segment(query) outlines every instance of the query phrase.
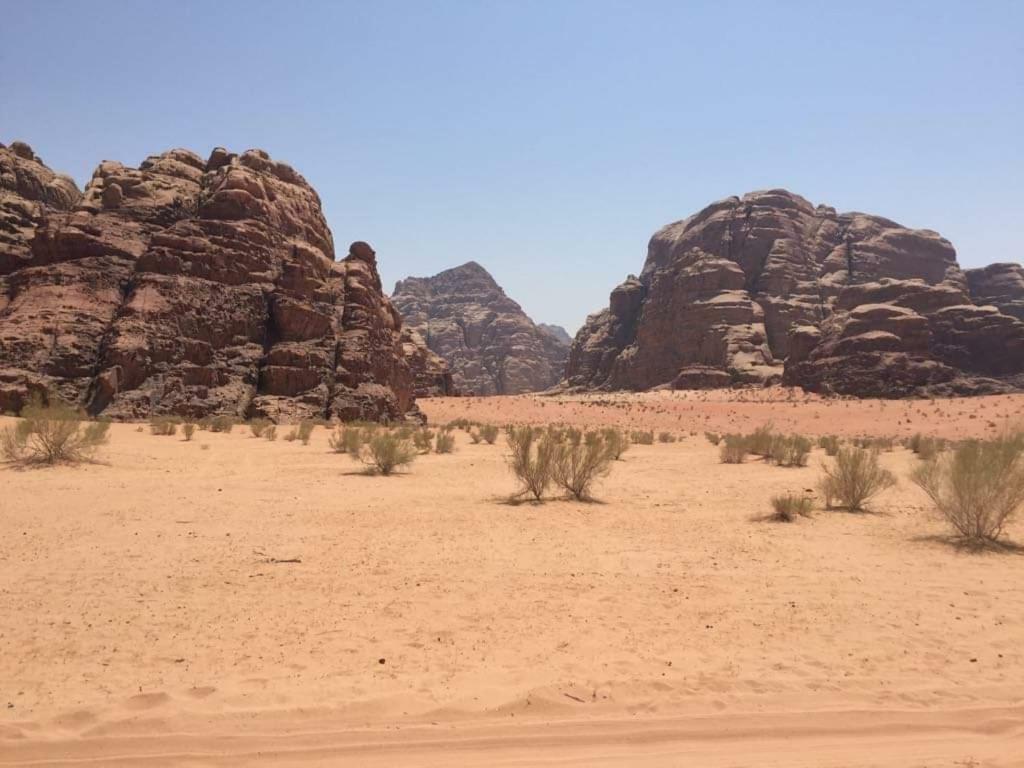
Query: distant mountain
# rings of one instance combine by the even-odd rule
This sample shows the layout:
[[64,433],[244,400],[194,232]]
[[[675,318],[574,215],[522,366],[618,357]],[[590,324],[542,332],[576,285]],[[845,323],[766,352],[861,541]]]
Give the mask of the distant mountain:
[[554,324],[538,323],[537,327],[553,336],[562,343],[570,346],[572,342],[572,338],[570,335],[563,327]]
[[460,393],[481,395],[512,394],[544,390],[558,383],[562,377],[569,347],[568,342],[537,326],[523,311],[519,304],[508,297],[487,271],[476,262],[471,261],[431,277],[410,277],[397,283],[391,300],[403,317],[404,325],[419,335],[430,349],[448,362],[455,387]]

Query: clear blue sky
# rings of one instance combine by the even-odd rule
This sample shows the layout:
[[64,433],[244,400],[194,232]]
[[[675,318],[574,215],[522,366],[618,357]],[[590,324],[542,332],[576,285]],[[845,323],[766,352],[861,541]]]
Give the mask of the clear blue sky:
[[147,155],[181,145],[205,155],[216,144],[238,151],[257,146],[294,165],[319,190],[340,254],[351,240],[368,239],[377,249],[386,287],[408,275],[427,275],[472,259],[484,265],[536,320],[560,323],[572,332],[627,273],[640,271],[651,233],[721,197],[766,187],[784,186],[818,203],[881,214],[911,226],[934,228],[953,241],[965,266],[1024,256],[1024,2],[572,2],[544,1],[386,2],[69,2],[0,0],[0,141],[28,140],[49,165],[84,183],[102,158],[136,164]]

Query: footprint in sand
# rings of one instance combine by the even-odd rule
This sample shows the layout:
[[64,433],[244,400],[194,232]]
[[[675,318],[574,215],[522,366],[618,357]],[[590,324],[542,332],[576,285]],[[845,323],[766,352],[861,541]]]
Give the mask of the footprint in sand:
[[153,692],[134,695],[127,700],[125,706],[130,709],[140,710],[153,708],[170,702],[171,698],[169,695],[163,692]]

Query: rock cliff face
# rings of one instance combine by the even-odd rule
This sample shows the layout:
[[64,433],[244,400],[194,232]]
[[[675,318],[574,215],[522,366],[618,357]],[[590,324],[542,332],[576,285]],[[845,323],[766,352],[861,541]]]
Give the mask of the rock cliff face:
[[552,336],[561,343],[568,347],[572,344],[572,338],[564,328],[558,325],[542,323],[537,323],[537,327]]
[[464,394],[486,395],[523,393],[547,389],[560,381],[569,347],[534,324],[517,303],[507,297],[488,272],[475,262],[469,262],[429,278],[411,277],[398,282],[391,298],[403,317],[406,325],[425,339],[427,346],[448,363],[456,388]]
[[0,409],[18,410],[32,391],[51,390],[97,414],[129,419],[167,412],[196,417],[216,413],[287,420],[303,417],[398,419],[415,412],[411,374],[400,343],[401,317],[382,293],[373,250],[364,243],[353,243],[346,258],[335,263],[333,242],[316,193],[297,172],[258,149],[238,155],[216,148],[207,160],[180,148],[148,158],[137,168],[103,161],[82,194],[68,178],[55,175],[24,144],[0,147]]
[[687,389],[782,381],[810,389],[858,395],[899,396],[909,394],[1003,391],[1024,385],[1024,324],[1018,319],[1021,272],[1015,265],[995,265],[967,276],[959,268],[952,245],[933,231],[908,229],[884,218],[857,213],[838,214],[832,207],[816,206],[782,189],[721,200],[691,217],[663,228],[652,237],[643,271],[613,290],[608,308],[590,317],[573,342],[565,384],[578,389],[644,389],[664,385]]

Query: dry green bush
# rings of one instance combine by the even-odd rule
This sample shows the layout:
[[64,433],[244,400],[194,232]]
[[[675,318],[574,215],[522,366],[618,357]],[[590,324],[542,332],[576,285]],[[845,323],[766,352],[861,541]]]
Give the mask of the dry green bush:
[[895,476],[880,466],[878,451],[854,447],[840,449],[835,456],[835,461],[832,466],[824,465],[825,476],[821,482],[821,489],[826,501],[826,508],[833,508],[833,501],[838,499],[840,508],[844,508],[850,511],[860,511],[864,509],[864,504],[878,493],[896,484]]
[[487,444],[492,445],[495,443],[500,432],[499,428],[497,426],[490,424],[485,424],[480,426],[479,433]]
[[170,416],[158,416],[151,419],[149,425],[149,430],[152,435],[163,436],[174,436],[177,432],[178,420]]
[[993,542],[999,539],[1008,523],[1019,511],[1024,502],[1024,435],[1009,435],[990,441],[971,440],[961,443],[948,453],[930,457],[912,473],[912,480],[924,490],[940,513],[961,537],[975,543]]
[[455,445],[455,437],[450,430],[440,430],[435,438],[434,449],[435,453],[442,454],[453,453]]
[[625,433],[616,428],[605,428],[602,433],[608,452],[612,459],[617,460],[621,460],[622,455],[630,448],[630,442]]
[[460,418],[450,421],[446,426],[450,429],[461,429],[468,432],[476,423],[466,418]]
[[314,422],[310,420],[302,420],[297,427],[298,438],[302,443],[304,445],[308,445],[315,427],[316,426]]
[[511,452],[508,462],[510,469],[522,486],[517,495],[530,494],[539,501],[551,483],[554,454],[559,442],[548,434],[539,438],[531,427],[509,427],[506,431],[507,442]]
[[372,470],[386,476],[391,475],[397,468],[411,464],[418,454],[411,442],[388,430],[379,430],[370,435],[360,450],[354,453],[350,452],[353,457],[357,457]]
[[730,464],[742,464],[747,454],[747,441],[744,436],[736,434],[729,434],[724,436],[720,441],[720,462]]
[[813,503],[811,498],[804,496],[792,494],[786,494],[772,497],[771,501],[774,512],[773,519],[784,522],[791,522],[798,516],[808,517],[811,513]]
[[414,446],[420,453],[429,453],[432,447],[435,434],[431,429],[423,428],[413,432],[412,437]]
[[266,419],[255,419],[250,421],[248,425],[253,436],[254,437],[259,438],[263,437],[264,432],[272,423]]
[[803,436],[797,435],[786,436],[776,435],[772,440],[767,459],[783,467],[801,467],[806,466],[808,457],[812,446],[811,441]]
[[659,433],[658,438],[659,443],[676,443],[676,437],[672,433],[663,431]]
[[840,448],[840,442],[839,438],[833,435],[819,437],[818,446],[823,449],[828,456],[835,456],[838,452]]
[[229,415],[223,414],[212,417],[208,422],[210,432],[230,433],[235,425],[235,418]]
[[354,458],[359,458],[360,452],[364,443],[371,433],[358,427],[350,426],[340,426],[339,424],[334,434],[329,437],[329,445],[334,452],[341,453],[348,453]]
[[747,450],[750,454],[767,458],[771,456],[772,448],[777,436],[773,433],[771,423],[758,428],[753,432],[746,436]]
[[71,463],[91,459],[97,449],[108,441],[109,422],[103,421],[87,422],[83,414],[72,406],[55,399],[45,406],[38,396],[22,409],[20,420],[12,427],[8,427],[0,431],[0,450],[8,461],[52,464],[61,463]]
[[191,441],[193,437],[196,430],[196,424],[192,422],[184,422],[183,427],[184,439],[187,441]]
[[588,432],[584,440],[574,443],[570,441],[557,444],[553,452],[552,471],[552,480],[578,500],[586,500],[590,498],[593,484],[599,477],[609,474],[612,458],[601,434],[596,432]]
[[654,441],[654,435],[653,431],[647,431],[639,430],[631,432],[631,440],[633,444],[648,445],[653,445]]
[[707,431],[703,434],[705,434],[705,438],[714,446],[718,446],[721,441],[721,437],[718,433]]
[[277,435],[277,428],[275,424],[271,424],[264,428],[262,435],[263,438],[271,442],[276,441]]

